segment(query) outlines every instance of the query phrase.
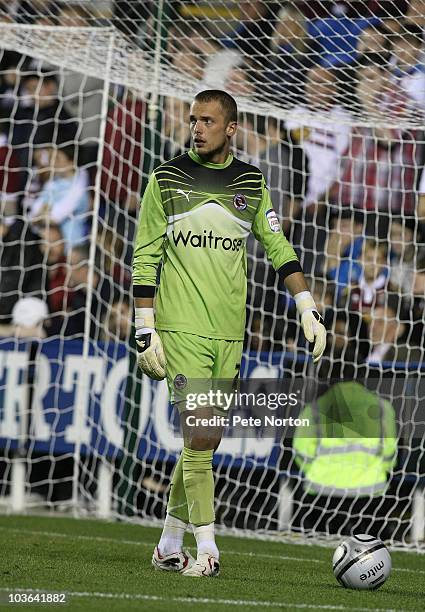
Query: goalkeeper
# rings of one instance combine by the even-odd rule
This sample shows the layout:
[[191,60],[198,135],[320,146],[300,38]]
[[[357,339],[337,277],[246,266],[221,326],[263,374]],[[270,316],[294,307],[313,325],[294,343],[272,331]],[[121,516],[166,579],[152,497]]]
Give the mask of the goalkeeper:
[[[230,150],[231,141],[237,130],[237,108],[235,100],[224,91],[208,90],[196,95],[190,109],[190,126],[193,143],[191,150],[161,165],[152,173],[142,201],[133,261],[133,284],[138,364],[144,373],[156,380],[167,379],[172,402],[177,403],[182,423],[184,447],[173,474],[163,533],[151,561],[156,568],[179,572],[187,576],[216,576],[219,572],[219,555],[214,536],[214,485],[212,469],[213,454],[221,441],[221,428],[202,429],[190,426],[186,416],[211,417],[218,410],[212,406],[187,411],[185,401],[176,401],[191,391],[193,382],[203,380],[212,384],[217,379],[235,379],[239,373],[245,328],[246,291],[247,287],[245,242],[250,230],[262,244],[274,268],[294,297],[306,339],[314,344],[313,352],[314,362],[319,360],[325,347],[326,333],[295,253],[283,234],[262,175],[258,168],[234,158]],[[196,561],[182,550],[183,536],[190,522],[198,545]],[[163,264],[159,287],[156,292],[157,273],[160,260]]]

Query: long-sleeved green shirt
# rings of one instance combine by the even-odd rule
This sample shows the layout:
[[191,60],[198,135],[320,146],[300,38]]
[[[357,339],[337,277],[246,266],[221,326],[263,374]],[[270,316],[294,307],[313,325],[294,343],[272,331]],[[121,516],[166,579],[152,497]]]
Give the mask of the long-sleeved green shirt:
[[156,327],[160,330],[181,331],[205,337],[233,340],[240,340],[244,338],[247,282],[246,239],[251,230],[262,244],[274,268],[284,277],[301,270],[296,254],[283,234],[261,172],[256,167],[236,159],[230,154],[224,164],[205,163],[193,150],[161,165],[153,172],[143,197],[135,246],[133,266],[133,291],[135,297],[153,297],[157,281],[157,272],[160,261],[163,263],[159,288],[156,297]]

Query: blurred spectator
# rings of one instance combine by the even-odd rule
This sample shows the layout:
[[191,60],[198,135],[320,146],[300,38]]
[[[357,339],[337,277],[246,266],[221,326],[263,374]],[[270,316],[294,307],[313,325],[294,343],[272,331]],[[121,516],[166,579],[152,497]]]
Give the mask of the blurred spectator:
[[0,5],[0,23],[11,23],[15,22],[14,17],[16,13],[16,4],[14,7],[12,3],[6,1],[8,0],[1,0]]
[[373,7],[374,13],[381,17],[382,21],[390,32],[390,36],[391,36],[400,32],[402,28],[402,23],[410,0],[376,0],[376,7]]
[[[272,337],[270,325],[271,318],[267,317],[263,317],[255,312],[255,306],[251,305],[250,312],[248,312],[247,321],[247,337],[249,340],[249,350],[258,353],[271,351],[272,346]],[[274,344],[272,349],[276,350]]]
[[289,5],[279,10],[278,19],[271,41],[271,53],[268,57],[263,77],[268,85],[266,91],[272,99],[281,104],[287,103],[291,104],[300,103],[304,95],[304,85],[308,69],[313,65],[315,58],[315,48],[307,33],[307,24],[305,19],[300,13],[296,6]]
[[36,338],[41,339],[45,337],[45,332],[43,328],[43,323],[48,315],[47,307],[45,303],[42,299],[34,297],[22,297],[15,304],[12,311],[12,323],[9,325],[0,325],[0,335],[5,336],[9,336],[19,338]]
[[[68,260],[70,267],[69,285],[70,291],[67,302],[67,311],[62,332],[67,336],[79,337],[84,334],[87,309],[90,252],[87,246],[75,246],[69,254]],[[89,330],[90,338],[95,339],[99,338],[104,322],[105,312],[110,302],[111,296],[111,288],[98,261],[94,267],[93,277]]]
[[17,19],[18,23],[32,24],[37,25],[55,25],[53,19],[58,10],[57,3],[49,0],[22,0],[19,5],[17,15]]
[[39,228],[40,242],[40,248],[43,255],[44,286],[49,312],[49,316],[44,325],[47,335],[52,336],[60,333],[66,304],[67,267],[65,253],[65,245],[62,233],[59,225],[51,223],[43,227]]
[[126,90],[121,99],[114,99],[114,104],[109,110],[106,125],[102,167],[101,183],[102,195],[106,202],[117,206],[135,215],[138,210],[142,182],[143,142],[145,120],[145,103],[134,95],[130,90]]
[[239,50],[244,56],[250,58],[250,61],[257,69],[262,66],[270,51],[269,41],[272,34],[275,17],[272,7],[262,0],[251,0],[250,2],[243,0],[239,3],[241,14],[243,19],[232,34],[228,37],[222,40],[222,44],[227,48]]
[[114,26],[124,34],[132,38],[137,36],[140,28],[144,24],[152,17],[155,5],[154,0],[113,0],[114,12]]
[[256,88],[254,80],[254,72],[246,61],[237,65],[236,65],[229,71],[224,85],[224,89],[233,96],[238,97],[244,97],[255,96]]
[[[216,34],[212,34],[209,28],[210,23],[201,21],[197,19],[185,19],[173,22],[168,30],[167,43],[167,54],[171,63],[175,55],[181,52],[191,56],[201,56],[202,60],[203,78],[201,85],[202,89],[225,89],[225,84],[231,70],[243,61],[243,54],[235,48],[227,48],[222,45]],[[183,73],[185,68],[183,62]]]
[[33,164],[31,168],[24,169],[28,172],[29,179],[26,184],[22,199],[20,203],[20,209],[25,212],[30,211],[35,201],[38,197],[44,186],[51,177],[52,170],[49,165],[50,159],[49,148],[36,148],[33,152]]
[[425,0],[409,0],[408,6],[406,14],[406,20],[413,24],[422,28],[422,33],[424,33],[425,23]]
[[192,53],[182,49],[175,52],[172,57],[172,64],[174,69],[192,82],[201,82],[203,78],[205,66],[205,56],[201,53],[193,51]]
[[114,341],[128,342],[130,336],[132,324],[132,314],[128,297],[115,297],[112,304],[108,310],[106,319],[108,327],[104,334],[104,340],[112,339]]
[[400,298],[393,293],[386,296],[385,301],[381,304],[377,303],[373,309],[369,331],[371,345],[371,349],[367,361],[369,363],[381,364],[384,362],[395,362],[408,364],[421,362],[423,358],[421,349],[412,348],[402,341],[407,331],[406,318],[407,314],[402,312]]
[[316,278],[312,280],[312,294],[316,304],[318,312],[324,317],[325,313],[328,308],[333,306],[334,300],[334,284],[322,278]]
[[358,39],[363,29],[371,23],[371,19],[362,19],[360,18],[354,19],[346,17],[341,14],[329,19],[320,19],[309,21],[309,32],[317,47],[317,52],[320,58],[320,65],[327,67],[335,67],[352,63],[356,55],[356,48]]
[[282,123],[277,119],[249,113],[242,113],[238,122],[238,130],[236,136],[236,145],[238,149],[238,157],[259,167],[264,175],[274,206],[285,232],[290,230],[298,214],[308,186],[308,160],[303,148],[296,143],[291,142],[290,136],[283,127]]
[[[370,211],[383,211],[409,215],[415,213],[416,203],[416,188],[422,156],[421,133],[416,129],[404,130],[400,128],[372,127],[361,125],[353,127],[349,145],[341,160],[339,178],[330,190],[330,199],[335,205],[360,208]],[[357,97],[365,113],[381,114],[383,120],[386,106],[385,88],[388,82],[386,69],[371,62],[370,58],[365,58],[363,63],[358,69]],[[391,96],[396,96],[393,85]]]
[[361,273],[357,282],[352,282],[348,289],[349,310],[352,312],[358,312],[367,323],[369,324],[372,310],[376,304],[382,304],[389,289],[389,272],[386,265],[387,259],[387,245],[373,238],[367,238],[363,243],[360,261],[361,267]]
[[[61,76],[61,84],[60,93],[64,101],[64,106],[68,113],[77,119],[80,126],[78,137],[80,146],[79,159],[79,164],[92,164],[96,162],[100,134],[101,112],[104,83],[102,79],[87,75],[82,72],[74,72],[66,69]],[[56,20],[58,26],[67,27],[93,27],[93,6],[84,6],[80,3],[68,2],[60,5]],[[95,175],[95,167],[91,174]]]
[[[291,234],[295,220],[305,193],[308,177],[308,165],[306,156],[302,148],[289,142],[289,138],[280,121],[274,118],[248,113],[242,113],[239,120],[239,125],[236,137],[236,144],[239,150],[238,157],[259,167],[264,175],[275,209],[286,233]],[[261,308],[262,314],[261,319],[256,315],[252,322],[251,330],[257,346],[267,346],[265,336],[271,332],[276,336],[276,342],[281,343],[284,333],[282,327],[285,310],[286,298],[277,304],[276,279],[275,274],[265,255],[263,247],[251,234],[247,242],[249,291],[248,302],[256,311]]]
[[422,256],[417,263],[417,269],[413,276],[412,300],[408,302],[408,306],[412,314],[413,326],[410,341],[414,346],[418,346],[425,347],[425,272],[425,258]]
[[29,167],[33,166],[33,152],[37,147],[50,146],[59,142],[74,143],[78,129],[78,122],[65,110],[63,100],[59,99],[57,78],[54,73],[54,69],[33,71],[40,64],[36,62],[29,73],[23,76],[20,96],[13,123],[12,145],[16,146],[23,167]]
[[347,368],[352,371],[354,365],[360,361],[358,357],[358,348],[359,344],[356,335],[352,334],[351,323],[351,316],[347,311],[333,308],[331,302],[323,313],[324,314],[327,328],[331,332],[327,334],[325,351],[323,357],[323,361],[320,366],[320,376],[322,377],[324,371],[329,372],[333,370],[333,374],[339,377],[344,374],[344,364],[347,364]]
[[331,218],[330,229],[327,238],[325,257],[323,259],[323,270],[326,274],[327,278],[335,283],[336,295],[338,300],[342,292],[351,282],[355,282],[360,278],[361,272],[361,265],[359,261],[362,252],[364,225],[364,215],[360,212],[353,212],[348,210],[338,212]]
[[391,217],[390,224],[390,280],[393,287],[400,293],[407,297],[412,295],[415,269],[416,249],[415,245],[417,225],[414,219],[410,218],[396,217]]
[[93,18],[90,3],[86,6],[76,2],[69,1],[59,6],[56,18],[56,25],[64,27],[87,27],[92,25]]
[[164,146],[163,160],[167,161],[181,154],[190,148],[191,140],[191,135],[189,122],[190,108],[189,104],[177,98],[167,97],[165,99],[164,122],[164,135],[166,139]]
[[4,219],[0,218],[0,297],[0,323],[10,323],[13,307],[20,297],[25,296],[42,298],[44,290],[42,268],[43,258],[40,248],[40,237],[34,233],[28,223],[18,218],[10,225],[4,224]]
[[107,285],[111,285],[115,296],[124,295],[129,292],[131,283],[131,275],[128,266],[124,260],[125,250],[125,242],[121,235],[114,230],[103,226],[99,230],[97,238],[97,243],[98,253],[97,257],[98,263],[102,272],[101,291],[102,291],[102,282],[106,279]]
[[75,72],[65,71],[61,93],[64,99],[64,108],[79,122],[80,130],[78,135],[79,149],[79,161],[80,165],[91,165],[91,183],[94,184],[94,176],[96,172],[96,165],[100,134],[101,111],[104,82],[101,80],[79,72]]
[[307,206],[313,206],[322,201],[329,187],[337,176],[339,160],[342,153],[346,150],[349,139],[349,116],[338,103],[338,91],[335,73],[328,69],[321,67],[314,67],[309,70],[306,85],[306,106],[298,106],[290,114],[287,123],[287,128],[291,130],[293,139],[301,145],[307,154],[309,165],[309,185],[304,203]]
[[17,213],[17,203],[19,192],[21,188],[23,175],[20,161],[16,153],[13,149],[9,142],[9,123],[3,116],[3,112],[0,112],[0,188],[1,192],[0,207],[0,217],[5,220],[13,218]]
[[324,225],[326,194],[337,175],[340,157],[348,146],[350,115],[338,104],[338,88],[334,71],[319,66],[309,69],[306,85],[306,105],[295,107],[290,113],[286,124],[291,133],[291,140],[301,145],[307,155],[309,166],[309,181],[300,216],[300,222],[295,229],[293,239],[296,244],[302,245],[301,263],[305,272],[316,274],[320,266],[326,239],[326,231]]
[[32,219],[46,225],[46,219],[51,219],[54,223],[59,224],[64,237],[67,250],[80,243],[84,242],[88,237],[88,221],[89,209],[88,178],[87,171],[76,166],[75,151],[72,145],[63,146],[49,149],[49,166],[54,174],[44,185],[43,189],[33,204],[29,212]]
[[422,31],[420,27],[410,23],[405,23],[401,32],[393,38],[393,43],[391,63],[391,70],[393,81],[399,85],[416,104],[421,111],[425,110],[425,73],[421,57],[421,53],[423,49],[423,44]]
[[379,24],[373,24],[369,25],[363,29],[358,39],[356,48],[357,52],[360,57],[366,54],[372,53],[381,54],[384,58],[388,59],[392,44],[389,31],[386,27],[384,23]]
[[8,114],[10,116],[13,112],[20,86],[19,72],[25,58],[17,52],[0,49],[1,58],[0,63],[0,111],[2,115]]

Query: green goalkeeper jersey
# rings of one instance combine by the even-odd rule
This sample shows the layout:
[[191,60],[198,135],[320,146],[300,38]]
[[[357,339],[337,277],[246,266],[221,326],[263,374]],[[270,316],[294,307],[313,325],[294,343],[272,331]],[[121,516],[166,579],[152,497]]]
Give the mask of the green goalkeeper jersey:
[[157,329],[184,332],[217,339],[240,340],[244,338],[247,283],[246,238],[251,230],[262,244],[273,266],[283,277],[301,270],[296,254],[283,234],[260,170],[229,155],[224,164],[205,163],[194,151],[190,151],[158,167],[152,174],[142,200],[133,261],[133,289],[135,297],[153,297],[157,281],[159,263],[162,259],[162,267],[155,305]]

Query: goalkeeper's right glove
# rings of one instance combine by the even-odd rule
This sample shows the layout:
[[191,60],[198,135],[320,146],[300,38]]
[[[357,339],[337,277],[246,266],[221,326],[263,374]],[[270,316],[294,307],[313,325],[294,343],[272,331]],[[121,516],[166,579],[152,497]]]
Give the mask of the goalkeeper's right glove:
[[137,351],[137,361],[138,365],[143,372],[151,378],[157,380],[163,380],[166,376],[166,360],[161,340],[154,327],[154,317],[153,308],[135,308],[135,321],[136,331],[135,335]]

